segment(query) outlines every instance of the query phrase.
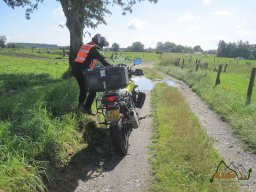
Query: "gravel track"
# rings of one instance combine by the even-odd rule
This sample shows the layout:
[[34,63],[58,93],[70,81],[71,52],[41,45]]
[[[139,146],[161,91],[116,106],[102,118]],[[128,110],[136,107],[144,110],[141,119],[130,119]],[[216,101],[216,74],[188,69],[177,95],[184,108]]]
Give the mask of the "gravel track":
[[[151,111],[150,104],[150,92],[147,92],[146,100],[143,108],[139,111],[140,117],[147,117],[142,120],[139,128],[132,131],[129,141],[130,143],[128,155],[123,158],[118,157],[115,153],[112,147],[110,139],[109,140],[106,149],[103,150],[102,147],[96,147],[96,153],[99,153],[101,157],[105,156],[103,162],[95,164],[102,164],[102,170],[93,173],[90,171],[85,171],[87,179],[79,179],[75,192],[102,192],[106,191],[117,192],[145,192],[149,190],[150,185],[152,178],[150,170],[149,157],[149,147],[151,143],[152,130],[152,120],[150,116]],[[93,160],[92,162],[87,165],[87,167],[95,167]],[[95,162],[99,162],[98,160]]]

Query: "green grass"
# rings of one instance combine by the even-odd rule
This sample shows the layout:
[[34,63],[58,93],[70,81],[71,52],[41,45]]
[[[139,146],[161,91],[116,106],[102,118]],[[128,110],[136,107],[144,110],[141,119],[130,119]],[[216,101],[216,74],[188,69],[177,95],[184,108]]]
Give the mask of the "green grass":
[[156,69],[144,68],[143,67],[144,74],[145,74],[147,78],[155,80],[153,79],[162,79],[165,77],[163,75],[159,74],[157,70]]
[[55,167],[62,167],[69,163],[71,156],[77,151],[87,145],[83,142],[82,133],[77,129],[82,120],[85,126],[89,119],[76,112],[78,93],[78,86],[74,78],[63,80],[62,76],[69,66],[67,62],[51,60],[42,60],[36,59],[5,56],[0,56],[0,67],[1,71],[0,80],[0,176],[0,190],[9,191],[46,191],[45,184],[46,180],[54,180],[50,173]]
[[108,59],[109,57],[109,62],[111,62],[112,63],[111,57],[113,53],[113,58],[115,62],[114,63],[126,63],[124,64],[133,63],[134,58],[141,58],[142,60],[142,64],[143,62],[154,61],[158,59],[158,58],[155,53],[151,52],[116,52],[118,53],[112,52],[107,52],[108,51],[104,52],[104,54]]
[[154,125],[155,131],[153,139],[151,163],[155,180],[152,187],[152,191],[170,192],[183,191],[238,191],[235,183],[231,181],[223,182],[217,181],[210,184],[210,179],[214,172],[213,166],[219,163],[221,159],[217,151],[213,148],[212,144],[205,131],[201,128],[198,120],[188,107],[188,105],[177,89],[168,87],[166,84],[157,84],[152,93],[152,104],[154,119]]
[[[191,86],[193,90],[199,94],[210,106],[214,110],[221,115],[222,118],[229,122],[241,139],[245,141],[246,147],[255,152],[256,152],[256,131],[255,127],[256,123],[256,95],[254,89],[251,105],[245,105],[246,101],[246,96],[251,70],[255,61],[246,61],[252,63],[247,65],[245,60],[235,62],[231,59],[233,63],[228,65],[227,73],[221,73],[221,84],[214,88],[216,77],[216,71],[200,69],[196,72],[194,63],[190,63],[186,60],[184,69],[172,65],[172,63],[175,59],[175,55],[167,55],[160,61],[159,68],[167,73],[172,75],[184,81]],[[219,63],[224,63],[230,60],[226,58],[215,58],[215,60],[220,60]],[[210,69],[214,69],[214,64],[213,62],[209,64]]]
[[[5,48],[1,50],[0,49],[0,54],[7,55],[12,55],[16,57],[30,57],[40,59],[68,59],[66,54],[64,58],[63,55],[63,50],[61,49],[49,49],[43,48],[39,49],[23,48]],[[67,51],[66,49],[65,51]]]

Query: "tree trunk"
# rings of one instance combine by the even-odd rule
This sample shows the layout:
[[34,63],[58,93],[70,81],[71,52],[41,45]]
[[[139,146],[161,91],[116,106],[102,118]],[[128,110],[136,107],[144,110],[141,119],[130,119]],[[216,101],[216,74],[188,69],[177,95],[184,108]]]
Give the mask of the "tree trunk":
[[78,19],[73,15],[72,15],[73,17],[66,20],[70,20],[68,21],[67,22],[67,26],[70,32],[70,45],[69,62],[69,67],[71,68],[73,64],[77,54],[80,48],[83,43],[83,23],[80,23]]
[[67,20],[66,25],[69,30],[70,34],[70,44],[69,63],[69,68],[71,69],[72,67],[77,54],[80,48],[83,43],[83,39],[84,21],[84,10],[85,4],[78,1],[70,2],[66,0],[60,0],[63,10]]

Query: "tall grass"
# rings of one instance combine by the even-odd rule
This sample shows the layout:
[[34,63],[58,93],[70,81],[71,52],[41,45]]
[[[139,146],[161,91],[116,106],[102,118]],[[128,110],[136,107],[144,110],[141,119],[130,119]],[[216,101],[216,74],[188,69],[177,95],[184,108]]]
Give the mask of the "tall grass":
[[152,93],[152,97],[155,133],[154,134],[151,159],[153,171],[155,178],[152,188],[153,191],[169,192],[174,191],[237,191],[236,185],[231,181],[210,183],[210,179],[214,171],[212,168],[215,164],[218,164],[221,158],[217,152],[213,147],[211,142],[204,130],[200,127],[200,123],[194,114],[190,110],[188,105],[176,88],[171,88],[164,84],[157,84]]
[[0,190],[9,191],[46,191],[44,183],[47,180],[55,180],[51,176],[50,171],[50,167],[60,167],[66,165],[69,161],[72,155],[78,150],[87,145],[83,143],[82,135],[77,128],[81,118],[80,114],[76,112],[78,93],[78,88],[74,77],[67,80],[61,79],[62,75],[69,65],[63,62],[48,61],[35,59],[21,58],[23,59],[5,56],[0,56],[0,68],[2,72],[0,76],[0,138]]
[[[174,56],[166,55],[164,59],[161,61],[159,66],[161,70],[176,77],[177,78],[182,80],[189,84],[193,90],[199,94],[210,106],[214,110],[221,115],[221,117],[230,123],[235,130],[239,137],[245,141],[247,147],[249,147],[252,151],[256,152],[256,131],[255,127],[256,123],[256,94],[253,93],[252,101],[251,105],[245,105],[246,101],[246,94],[250,75],[250,71],[253,66],[252,64],[238,63],[234,62],[228,66],[228,73],[221,73],[221,83],[216,87],[213,86],[215,85],[216,73],[212,70],[199,69],[196,73],[195,68],[195,64],[191,63],[187,63],[186,67],[182,69],[179,67],[173,66],[172,63],[167,63],[171,60],[173,60]],[[209,63],[210,69],[213,69],[215,63]],[[221,59],[224,63],[226,58],[217,58],[214,60]]]

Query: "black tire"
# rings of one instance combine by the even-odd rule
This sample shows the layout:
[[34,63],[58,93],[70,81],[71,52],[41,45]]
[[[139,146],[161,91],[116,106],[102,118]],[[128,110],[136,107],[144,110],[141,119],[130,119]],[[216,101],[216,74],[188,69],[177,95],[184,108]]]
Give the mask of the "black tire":
[[146,96],[147,95],[143,92],[139,92],[137,97],[136,106],[138,108],[142,108],[144,104]]
[[129,144],[129,132],[126,127],[122,125],[122,121],[121,120],[115,123],[112,123],[110,126],[110,136],[111,136],[114,148],[118,155],[123,156],[127,155]]

